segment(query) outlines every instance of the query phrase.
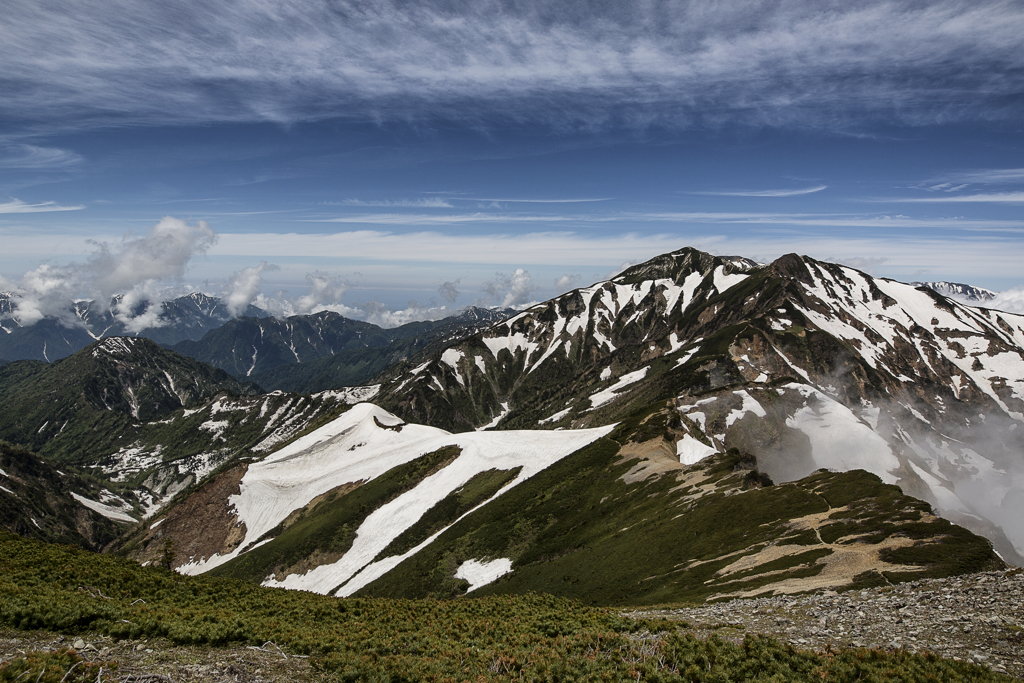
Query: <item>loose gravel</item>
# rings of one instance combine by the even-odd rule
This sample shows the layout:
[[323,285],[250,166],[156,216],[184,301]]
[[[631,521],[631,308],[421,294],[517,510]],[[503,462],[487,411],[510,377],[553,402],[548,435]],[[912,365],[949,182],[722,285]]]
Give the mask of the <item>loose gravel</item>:
[[815,594],[742,599],[693,607],[636,611],[627,614],[638,617],[662,617],[687,621],[702,637],[716,632],[720,637],[737,642],[750,633],[774,636],[798,647],[820,651],[830,648],[861,648],[904,649],[917,652],[930,651],[946,658],[970,661],[1018,678],[1024,678],[1024,570],[1017,569],[938,579],[929,579],[866,590],[843,592],[825,591]]

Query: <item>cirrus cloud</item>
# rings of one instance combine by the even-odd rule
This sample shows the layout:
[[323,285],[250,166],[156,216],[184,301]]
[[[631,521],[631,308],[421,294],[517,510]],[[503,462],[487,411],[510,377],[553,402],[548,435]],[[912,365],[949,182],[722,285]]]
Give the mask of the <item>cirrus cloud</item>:
[[554,0],[541,6],[485,0],[469,4],[430,0],[409,5],[395,0],[348,0],[294,3],[274,0],[198,4],[182,0],[152,3],[112,0],[97,5],[8,0],[0,28],[0,62],[5,65],[5,90],[0,113],[7,121],[73,127],[124,122],[190,124],[218,121],[294,122],[344,116],[368,120],[448,117],[481,123],[496,118],[571,128],[718,125],[731,121],[777,126],[855,127],[867,118],[913,124],[1018,118],[1021,112],[1024,14],[1013,0],[938,0],[928,3],[809,1],[778,3],[668,0],[660,3],[601,4]]

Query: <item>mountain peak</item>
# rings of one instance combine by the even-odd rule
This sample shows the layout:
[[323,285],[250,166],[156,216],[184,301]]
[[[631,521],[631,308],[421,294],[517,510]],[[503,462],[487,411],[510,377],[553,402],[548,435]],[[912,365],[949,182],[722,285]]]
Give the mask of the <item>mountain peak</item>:
[[696,271],[705,275],[713,271],[717,267],[723,267],[723,274],[745,273],[761,266],[752,260],[736,256],[718,257],[691,247],[684,247],[682,249],[655,257],[645,262],[629,267],[611,280],[618,284],[633,284],[648,280],[657,280],[670,279],[679,284],[688,275]]
[[982,303],[994,299],[996,295],[996,292],[976,286],[966,284],[943,281],[935,281],[933,282],[912,282],[911,285],[918,287],[924,287],[948,297],[954,298],[963,301]]
[[152,350],[159,347],[153,342],[143,337],[119,336],[114,337],[107,337],[97,342],[93,347],[92,354],[94,358],[99,358],[103,353],[112,356],[129,357],[140,350]]

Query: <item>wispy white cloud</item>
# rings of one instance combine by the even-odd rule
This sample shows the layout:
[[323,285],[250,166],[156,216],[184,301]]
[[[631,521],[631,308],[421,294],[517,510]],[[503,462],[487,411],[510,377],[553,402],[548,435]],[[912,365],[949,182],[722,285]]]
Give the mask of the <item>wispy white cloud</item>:
[[464,198],[470,201],[475,201],[501,203],[522,203],[545,204],[584,203],[612,201],[612,198],[578,198],[556,199],[535,199],[513,198]]
[[827,189],[827,184],[813,187],[800,189],[753,190],[720,191],[688,192],[687,194],[722,196],[751,197],[788,197],[804,195],[815,193]]
[[[393,213],[363,214],[317,219],[306,219],[306,222],[333,223],[346,223],[376,225],[404,225],[411,226],[434,225],[446,225],[462,223],[529,223],[579,221],[580,217],[556,215],[502,214],[476,212],[478,213],[434,215],[426,214],[399,214]],[[602,220],[599,216],[593,220]]]
[[80,155],[71,151],[52,147],[44,147],[28,144],[8,144],[0,147],[0,169],[39,170],[61,169],[81,163],[84,159]]
[[953,176],[956,182],[967,183],[990,184],[996,184],[1024,182],[1024,168],[1009,168],[1005,169],[982,169],[959,174]]
[[886,0],[767,3],[670,0],[658,3],[600,4],[555,0],[543,4],[428,0],[411,5],[393,0],[288,3],[270,0],[198,4],[185,0],[145,3],[117,0],[94,4],[7,0],[0,29],[0,61],[6,68],[0,114],[5,120],[73,127],[121,122],[296,121],[342,116],[369,119],[443,117],[485,122],[492,117],[572,128],[715,125],[732,120],[771,125],[857,126],[866,119],[919,123],[1020,118],[1023,14],[1014,0],[939,1],[905,4]]
[[0,214],[16,214],[50,212],[71,211],[84,209],[85,205],[69,206],[65,206],[59,205],[52,201],[44,202],[36,204],[29,204],[17,199],[13,199],[5,203],[0,203]]
[[1024,262],[1024,242],[1015,236],[941,236],[931,231],[895,235],[884,231],[879,234],[807,230],[747,236],[676,226],[672,229],[656,233],[626,231],[597,235],[568,232],[539,232],[524,234],[448,234],[434,231],[405,233],[370,230],[320,234],[222,234],[210,257],[301,258],[314,253],[361,270],[361,263],[391,264],[392,273],[403,264],[414,263],[424,277],[437,277],[435,268],[449,269],[453,263],[468,266],[490,265],[498,269],[531,268],[549,266],[564,270],[591,267],[614,268],[625,261],[636,263],[689,245],[718,254],[742,254],[764,263],[791,251],[822,258],[874,264],[875,273],[892,276],[924,270],[955,281],[1020,277],[1019,263]]
[[[360,298],[376,298],[390,289],[422,290],[453,301],[460,291],[475,291],[497,271],[514,274],[518,268],[537,276],[528,282],[524,274],[517,279],[520,296],[532,286],[554,283],[556,288],[576,286],[576,276],[564,273],[585,273],[586,283],[596,278],[589,273],[609,273],[624,263],[636,263],[688,245],[717,254],[740,254],[766,263],[789,251],[851,264],[897,279],[940,279],[1003,288],[1021,281],[1020,263],[1024,262],[1024,240],[1017,234],[951,232],[931,230],[902,231],[830,230],[807,226],[776,231],[738,232],[725,225],[715,227],[659,224],[656,232],[632,229],[486,234],[427,230],[421,231],[355,230],[318,234],[282,233],[220,233],[214,246],[205,225],[189,226],[172,219],[166,225],[182,258],[170,259],[169,277],[180,277],[190,254],[203,253],[201,278],[221,282],[227,273],[237,271],[225,293],[234,293],[237,306],[243,308],[266,282],[269,267],[239,271],[239,264],[273,261],[282,267],[274,273],[275,281],[293,283],[310,274],[304,309],[315,310],[319,306],[341,307],[341,296],[355,288]],[[38,310],[46,310],[45,302],[65,301],[83,287],[97,294],[128,288],[150,296],[145,288],[154,274],[149,264],[162,253],[155,234],[114,247],[69,270],[59,266],[44,266],[27,273],[20,286],[39,300]],[[3,235],[4,249],[31,259],[33,253],[45,257],[53,243],[82,243],[76,236],[17,232]],[[351,277],[363,272],[354,282],[339,276],[316,273],[326,263]],[[510,283],[499,296],[496,288],[493,303],[501,303],[512,289]],[[100,281],[105,273],[125,273],[112,282]],[[298,299],[280,299],[287,304],[297,311]],[[143,256],[137,268],[132,266],[140,252]],[[452,280],[453,271],[458,272],[462,282]],[[438,281],[452,285],[438,290]]]
[[905,203],[1024,203],[1024,192],[1006,192],[1002,193],[994,193],[963,195],[942,195],[911,198],[911,197],[880,199],[872,201],[879,201]]
[[452,204],[445,200],[437,197],[426,198],[407,200],[371,200],[349,199],[341,200],[338,204],[347,206],[370,207],[405,207],[428,208],[453,208]]
[[661,223],[757,225],[839,227],[930,229],[938,228],[971,230],[1016,231],[1024,230],[1024,220],[975,219],[958,217],[950,218],[924,219],[900,215],[877,215],[729,212],[628,212],[584,214],[474,213],[436,215],[387,213],[354,215],[325,218],[308,218],[304,222],[356,224],[413,227],[467,224],[513,225],[550,223],[554,224]]

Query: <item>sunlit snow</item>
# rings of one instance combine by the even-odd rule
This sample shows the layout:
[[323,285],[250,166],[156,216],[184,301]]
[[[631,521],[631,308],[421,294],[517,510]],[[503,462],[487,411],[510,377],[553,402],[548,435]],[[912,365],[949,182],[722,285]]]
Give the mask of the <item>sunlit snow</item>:
[[344,584],[344,595],[376,577],[383,567],[392,566],[399,557],[373,563],[374,558],[397,536],[416,522],[429,509],[479,473],[488,470],[522,468],[519,473],[498,495],[612,430],[613,426],[583,430],[470,432],[455,435],[433,427],[403,423],[398,418],[372,404],[359,404],[333,421],[290,444],[262,461],[251,464],[241,483],[240,493],[228,499],[246,530],[245,540],[232,553],[206,558],[194,558],[178,571],[197,575],[238,556],[247,544],[275,527],[295,509],[299,509],[318,496],[345,484],[370,480],[399,465],[446,446],[454,445],[462,450],[454,462],[368,516],[358,530],[351,549],[337,563],[322,565],[303,575],[290,575],[280,582],[269,579],[265,584],[327,593]]
[[469,582],[468,593],[480,587],[491,583],[502,576],[512,571],[512,560],[507,558],[500,558],[489,561],[469,560],[460,565],[454,576]]

